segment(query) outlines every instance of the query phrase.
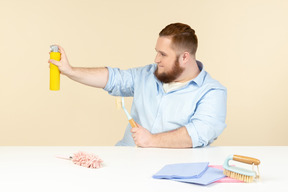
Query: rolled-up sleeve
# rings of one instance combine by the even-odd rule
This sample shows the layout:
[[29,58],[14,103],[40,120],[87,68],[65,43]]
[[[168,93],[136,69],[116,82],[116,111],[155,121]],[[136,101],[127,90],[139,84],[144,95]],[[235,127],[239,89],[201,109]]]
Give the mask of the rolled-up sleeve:
[[225,87],[220,89],[211,89],[204,94],[197,104],[197,106],[194,114],[191,118],[190,122],[185,126],[192,140],[193,147],[202,147],[208,145],[214,141],[223,131],[226,126],[225,121],[226,117],[227,105],[227,91]]
[[135,95],[134,94],[134,86],[133,73],[132,69],[124,70],[120,70],[119,68],[115,68],[107,67],[107,68],[109,72],[109,76],[108,81],[104,89],[106,91],[111,95],[116,96],[123,96],[127,97]]

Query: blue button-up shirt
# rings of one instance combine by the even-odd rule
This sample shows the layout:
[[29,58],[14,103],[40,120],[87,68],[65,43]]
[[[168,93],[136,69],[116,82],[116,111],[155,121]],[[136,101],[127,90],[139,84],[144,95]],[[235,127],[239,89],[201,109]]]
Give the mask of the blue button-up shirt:
[[[171,92],[165,93],[161,82],[154,75],[157,65],[153,64],[142,67],[125,70],[107,67],[109,71],[109,79],[104,89],[114,96],[134,97],[131,110],[131,115],[134,120],[153,134],[170,131],[185,126],[192,140],[193,147],[200,147],[208,145],[214,141],[222,132],[226,126],[225,122],[226,116],[227,92],[226,88],[213,78],[205,71],[201,62],[197,61],[198,66],[201,71],[197,77],[192,80],[185,86]],[[127,145],[132,146],[135,144],[130,131],[131,127],[128,123],[123,139],[115,145]]]

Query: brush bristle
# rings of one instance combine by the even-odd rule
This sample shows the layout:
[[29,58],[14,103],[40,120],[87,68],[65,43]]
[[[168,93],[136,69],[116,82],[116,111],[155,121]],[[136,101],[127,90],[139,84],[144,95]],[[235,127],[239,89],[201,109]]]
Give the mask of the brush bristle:
[[243,181],[249,183],[253,182],[253,176],[248,176],[244,175],[234,172],[224,169],[224,173],[223,171],[224,175],[225,175],[232,178]]
[[121,97],[116,97],[115,102],[116,100],[116,108],[119,109],[121,108],[122,104],[122,102]]

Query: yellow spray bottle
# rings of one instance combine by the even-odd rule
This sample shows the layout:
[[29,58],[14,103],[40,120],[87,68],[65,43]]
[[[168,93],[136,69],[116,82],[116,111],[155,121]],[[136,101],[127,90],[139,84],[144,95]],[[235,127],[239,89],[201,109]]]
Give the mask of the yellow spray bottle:
[[[51,63],[50,64],[50,90],[57,91],[55,90],[60,90],[60,72],[57,66]],[[58,46],[54,45],[51,45],[50,48],[50,59],[57,60],[55,61],[60,61],[61,56],[59,50]]]

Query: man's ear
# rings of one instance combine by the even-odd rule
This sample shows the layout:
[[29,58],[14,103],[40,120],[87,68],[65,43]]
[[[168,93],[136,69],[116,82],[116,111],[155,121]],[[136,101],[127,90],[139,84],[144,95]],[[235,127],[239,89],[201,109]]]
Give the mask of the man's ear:
[[181,64],[182,62],[185,66],[186,64],[190,59],[191,56],[189,52],[185,52],[181,54],[180,56]]

